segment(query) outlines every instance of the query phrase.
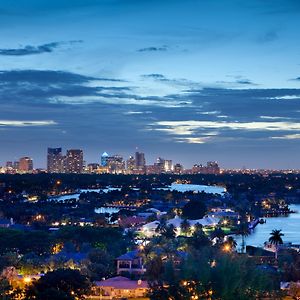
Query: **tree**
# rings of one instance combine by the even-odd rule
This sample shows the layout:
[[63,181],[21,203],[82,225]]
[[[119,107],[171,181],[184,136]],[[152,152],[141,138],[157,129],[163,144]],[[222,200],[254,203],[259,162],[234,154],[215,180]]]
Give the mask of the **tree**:
[[163,274],[163,263],[161,258],[157,256],[156,256],[147,263],[146,268],[146,273],[148,280],[156,285],[156,284],[160,283],[162,274]]
[[185,235],[189,235],[191,232],[191,228],[190,224],[187,219],[185,219],[181,222],[180,226],[181,232]]
[[233,237],[228,237],[225,243],[224,244],[223,250],[227,252],[228,251],[232,251],[236,249],[237,243]]
[[46,275],[42,277],[31,285],[26,289],[26,299],[29,300],[35,299],[36,300],[67,300],[84,299],[85,295],[88,295],[90,290],[90,283],[86,277],[80,274],[79,270],[65,269],[58,269],[54,271],[46,273]]
[[163,234],[161,235],[168,239],[172,239],[175,238],[176,234],[176,230],[174,226],[172,224],[167,226],[166,226],[164,231],[160,234]]
[[200,226],[195,226],[195,230],[190,238],[189,237],[188,244],[196,249],[198,249],[201,247],[210,246],[211,244],[211,243],[208,237]]
[[246,237],[250,234],[250,230],[248,224],[246,222],[242,222],[239,226],[238,228],[238,232],[242,237],[242,243],[241,252],[244,253],[246,244],[245,243],[245,237]]
[[98,280],[104,277],[109,277],[107,276],[113,275],[112,274],[114,270],[114,264],[113,257],[110,256],[105,250],[99,249],[94,249],[89,252],[87,260],[84,260],[81,270],[84,271],[83,273],[93,280]]
[[199,200],[192,200],[185,205],[182,210],[182,214],[184,218],[195,220],[196,219],[201,219],[205,214],[207,210],[207,208],[204,202]]
[[217,238],[217,241],[218,243],[222,242],[225,236],[225,234],[223,230],[219,227],[217,227],[211,234],[211,239],[213,239]]
[[165,231],[166,226],[167,228],[167,223],[165,218],[163,218],[165,217],[161,218],[157,227],[155,231],[158,233],[163,233],[161,232]]
[[163,217],[160,221],[160,222],[156,229],[156,232],[160,233],[163,236],[169,239],[170,238],[174,238],[176,235],[175,227],[171,224],[172,225],[167,225],[167,223],[165,219]]
[[281,230],[274,229],[271,233],[270,235],[269,242],[275,246],[275,255],[276,261],[278,258],[278,246],[281,244],[283,244],[282,236],[284,236],[284,235],[281,231]]

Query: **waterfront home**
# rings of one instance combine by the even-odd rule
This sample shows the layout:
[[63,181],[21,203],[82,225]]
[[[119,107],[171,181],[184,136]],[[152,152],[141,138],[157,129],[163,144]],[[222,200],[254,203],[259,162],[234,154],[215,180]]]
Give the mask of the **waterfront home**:
[[111,278],[105,280],[99,281],[94,282],[93,292],[93,296],[89,297],[91,299],[104,299],[102,300],[120,299],[124,298],[127,299],[131,299],[144,298],[147,294],[149,290],[148,283],[142,280],[131,280],[125,277],[119,276]]
[[[202,219],[192,220],[188,219],[186,220],[189,224],[191,228],[191,229],[198,224],[198,225],[202,225],[202,226],[207,228],[212,227],[214,227],[218,225],[221,219],[216,217],[208,216],[210,215],[205,215]],[[176,230],[176,234],[179,235],[181,234],[181,225],[184,220],[178,216],[174,216],[176,217],[167,221],[167,225],[173,225]]]
[[264,264],[273,265],[276,263],[275,254],[274,252],[268,251],[262,248],[248,245],[246,247],[246,252],[248,256],[252,258],[255,262],[256,264],[260,265]]
[[225,208],[213,208],[210,213],[208,213],[209,216],[217,218],[224,218],[228,219],[237,220],[239,218],[239,214],[233,210],[231,209]]
[[158,234],[156,230],[160,223],[160,222],[156,220],[156,221],[151,222],[144,225],[139,229],[139,233],[140,232],[147,237],[150,238]]
[[140,250],[135,250],[128,252],[120,256],[116,259],[117,263],[117,273],[118,275],[126,273],[134,275],[141,275],[145,273],[146,271],[143,264],[143,259],[139,251]]
[[[202,219],[193,220],[187,219],[187,221],[192,229],[196,224],[201,225],[204,227],[209,228],[217,226],[220,222],[222,218],[214,217],[209,215],[205,215]],[[143,233],[146,237],[152,237],[156,235],[158,235],[157,230],[158,227],[160,223],[159,221],[153,221],[142,226],[139,231]],[[173,225],[176,231],[176,235],[180,235],[181,233],[181,225],[184,220],[178,216],[176,216],[172,219],[170,219],[166,222],[168,226]]]
[[294,244],[290,242],[285,242],[282,244],[277,245],[277,246],[269,242],[265,242],[264,245],[264,249],[268,251],[274,252],[275,253],[276,251],[281,252],[285,250],[293,250],[299,252],[300,250],[300,244]]

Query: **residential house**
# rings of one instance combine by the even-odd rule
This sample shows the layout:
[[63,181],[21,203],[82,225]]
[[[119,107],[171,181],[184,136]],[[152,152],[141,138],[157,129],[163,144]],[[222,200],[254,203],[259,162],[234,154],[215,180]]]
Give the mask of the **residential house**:
[[141,275],[145,273],[146,271],[143,264],[143,259],[141,255],[140,254],[139,250],[134,250],[120,256],[116,259],[117,263],[117,273],[118,275],[122,274],[127,273],[135,275]]
[[89,297],[89,299],[101,299],[105,300],[118,299],[126,298],[124,299],[131,299],[144,298],[147,294],[149,289],[147,281],[137,280],[131,280],[125,277],[118,276],[104,280],[94,282],[95,286],[93,288],[94,295]]

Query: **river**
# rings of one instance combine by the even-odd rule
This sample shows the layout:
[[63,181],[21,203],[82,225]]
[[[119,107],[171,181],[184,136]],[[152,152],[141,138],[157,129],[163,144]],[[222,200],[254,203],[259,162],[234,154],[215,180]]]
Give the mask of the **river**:
[[[290,209],[293,211],[296,211],[296,213],[293,213],[286,216],[266,218],[266,224],[258,224],[257,226],[249,236],[245,238],[246,245],[259,246],[263,246],[264,242],[268,240],[271,233],[273,229],[281,229],[283,234],[284,234],[283,239],[284,242],[291,242],[296,244],[300,244],[300,205],[290,205]],[[239,246],[241,243],[241,237],[235,237]]]

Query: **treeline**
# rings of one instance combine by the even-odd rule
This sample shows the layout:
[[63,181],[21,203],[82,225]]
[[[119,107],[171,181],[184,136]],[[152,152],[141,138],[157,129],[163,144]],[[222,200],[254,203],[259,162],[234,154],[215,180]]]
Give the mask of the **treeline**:
[[[250,189],[258,193],[262,193],[266,194],[271,192],[275,192],[282,195],[295,194],[300,187],[300,182],[297,174],[271,174],[267,176],[263,176],[258,174],[226,174],[214,175],[210,174],[180,175],[167,174],[155,175],[120,175],[104,174],[100,175],[92,174],[48,174],[28,174],[20,175],[0,174],[0,190],[4,191],[11,190],[16,193],[20,193],[23,191],[30,193],[42,193],[56,189],[64,190],[67,189],[74,189],[92,187],[105,187],[110,185],[117,186],[137,186],[142,189],[150,189],[154,187],[160,187],[165,185],[169,185],[176,180],[186,180],[193,184],[216,185],[222,185],[226,187],[229,193],[237,194],[242,193],[248,193]],[[292,188],[287,188],[287,186],[292,186]],[[59,186],[56,184],[59,180]]]

